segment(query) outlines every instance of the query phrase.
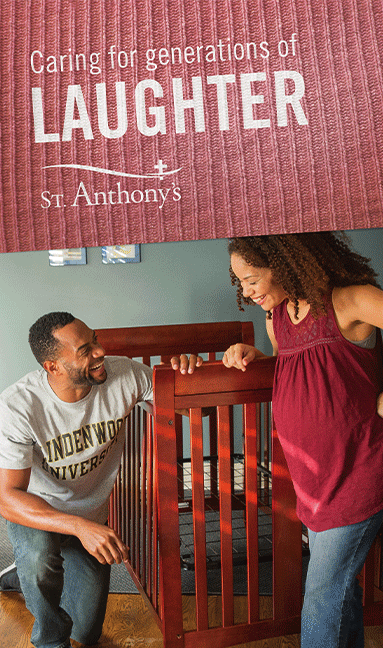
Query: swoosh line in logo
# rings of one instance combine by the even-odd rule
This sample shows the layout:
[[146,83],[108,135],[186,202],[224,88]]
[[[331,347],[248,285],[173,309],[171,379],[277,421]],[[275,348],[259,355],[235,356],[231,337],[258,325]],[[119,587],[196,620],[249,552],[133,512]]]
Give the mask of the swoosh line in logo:
[[182,169],[182,167],[171,171],[164,171],[160,173],[156,173],[143,175],[126,173],[102,168],[85,165],[73,164],[58,164],[56,165],[49,165],[42,167],[43,169],[58,168],[69,168],[78,169],[97,172],[103,174],[119,176],[123,177],[148,179],[153,178],[161,178],[165,176],[173,175]]

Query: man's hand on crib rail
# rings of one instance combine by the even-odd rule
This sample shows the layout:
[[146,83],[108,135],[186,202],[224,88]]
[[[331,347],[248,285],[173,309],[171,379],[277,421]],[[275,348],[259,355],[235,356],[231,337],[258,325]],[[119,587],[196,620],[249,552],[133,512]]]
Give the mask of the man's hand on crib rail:
[[171,363],[172,367],[175,371],[179,369],[182,374],[186,374],[187,373],[192,374],[196,368],[202,365],[203,359],[199,356],[191,354],[189,358],[186,354],[183,354],[179,357],[171,357]]
[[[200,367],[203,363],[203,358],[192,353],[189,358],[186,354],[182,354],[179,358],[177,357],[171,357],[171,365],[174,370],[178,370],[179,369],[182,374],[192,374],[196,368]],[[202,416],[208,416],[215,411],[215,407],[207,407],[202,409]],[[190,413],[188,409],[180,409],[175,411],[178,413],[189,417]]]
[[234,367],[240,370],[245,371],[248,364],[258,357],[267,357],[261,351],[252,346],[241,343],[239,343],[229,347],[226,351],[222,359],[224,365],[229,368]]

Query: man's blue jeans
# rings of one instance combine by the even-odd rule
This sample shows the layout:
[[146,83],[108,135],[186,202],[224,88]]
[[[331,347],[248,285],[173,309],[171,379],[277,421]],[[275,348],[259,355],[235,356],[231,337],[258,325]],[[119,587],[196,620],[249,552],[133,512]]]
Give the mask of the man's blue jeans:
[[383,510],[363,522],[322,532],[316,533],[309,530],[310,558],[306,581],[304,602],[302,613],[301,648],[364,648],[364,637],[362,603],[362,592],[357,579],[375,537],[383,521]]
[[70,637],[82,643],[95,644],[101,634],[109,588],[110,566],[101,564],[86,551],[76,537],[43,531],[7,522],[8,533],[13,546],[17,570],[26,605],[36,619],[32,630],[31,641],[37,648],[70,648]]

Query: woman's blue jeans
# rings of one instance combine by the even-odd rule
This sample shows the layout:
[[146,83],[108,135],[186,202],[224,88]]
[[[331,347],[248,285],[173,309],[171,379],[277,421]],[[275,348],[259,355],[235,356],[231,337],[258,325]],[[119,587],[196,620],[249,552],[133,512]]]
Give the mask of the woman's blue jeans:
[[309,530],[310,558],[306,580],[304,601],[302,613],[301,640],[301,648],[364,648],[363,612],[362,607],[362,592],[357,579],[375,537],[383,521],[383,510],[363,522],[316,533]]
[[109,588],[110,566],[101,564],[84,549],[77,537],[34,529],[8,522],[8,533],[13,546],[16,565],[21,587],[27,607],[35,618],[31,637],[31,641],[36,648],[70,648],[70,637],[84,644],[95,644],[101,634],[104,619]]

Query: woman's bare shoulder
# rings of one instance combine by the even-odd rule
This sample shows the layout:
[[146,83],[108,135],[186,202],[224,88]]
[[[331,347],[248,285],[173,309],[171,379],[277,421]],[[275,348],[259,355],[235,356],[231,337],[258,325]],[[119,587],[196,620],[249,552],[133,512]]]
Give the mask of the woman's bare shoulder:
[[334,310],[338,318],[342,321],[343,327],[349,326],[353,323],[363,322],[382,328],[383,324],[383,291],[380,289],[370,284],[364,285],[353,285],[345,287],[338,287],[333,290],[332,299]]

